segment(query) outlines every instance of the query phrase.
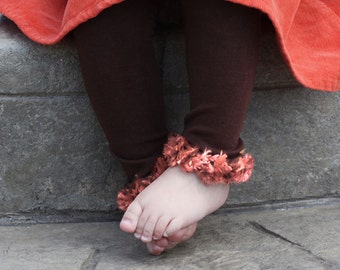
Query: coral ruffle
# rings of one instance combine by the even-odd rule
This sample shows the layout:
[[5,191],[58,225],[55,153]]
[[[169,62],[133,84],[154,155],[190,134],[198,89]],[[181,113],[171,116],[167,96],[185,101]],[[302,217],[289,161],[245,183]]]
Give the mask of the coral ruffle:
[[202,151],[197,147],[191,146],[183,136],[177,135],[169,137],[168,142],[164,145],[163,156],[158,158],[152,171],[148,177],[144,178],[138,178],[124,188],[118,193],[117,200],[118,208],[125,212],[130,204],[137,196],[142,191],[155,180],[168,168],[178,166],[184,171],[190,173],[196,173],[204,184],[217,184],[221,183],[226,184],[246,182],[250,178],[254,165],[254,161],[251,155],[242,153],[236,158],[232,159],[228,159],[228,156],[222,151],[218,154],[213,154],[211,150],[206,149]]
[[204,184],[215,184],[222,183],[226,184],[237,183],[241,183],[246,181],[250,178],[254,165],[254,161],[251,155],[242,153],[236,158],[229,160],[227,154],[222,151],[218,154],[213,154],[211,150],[206,149],[202,152],[198,147],[192,147],[183,136],[176,135],[171,137],[170,137],[168,142],[164,147],[163,155],[169,167],[179,166],[184,171],[189,173],[193,172],[196,173]]
[[167,163],[163,157],[159,157],[156,162],[151,172],[148,176],[144,178],[136,177],[136,179],[132,182],[122,189],[120,191],[117,196],[117,205],[120,210],[125,211],[126,211],[128,207],[131,203],[137,196],[140,193],[149,185],[161,175],[168,167]]

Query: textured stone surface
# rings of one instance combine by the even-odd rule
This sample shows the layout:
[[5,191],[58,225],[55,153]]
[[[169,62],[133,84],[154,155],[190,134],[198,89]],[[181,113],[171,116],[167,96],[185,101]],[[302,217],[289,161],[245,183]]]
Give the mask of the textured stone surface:
[[[253,96],[242,136],[245,142],[248,152],[252,153],[256,162],[253,178],[248,183],[233,186],[228,202],[232,204],[261,202],[261,201],[294,199],[308,197],[317,197],[340,193],[340,136],[339,138],[340,128],[336,120],[340,118],[340,93],[327,93],[302,89],[288,90],[256,91]],[[167,95],[167,104],[170,117],[168,121],[176,131],[182,130],[183,124],[181,120],[188,110],[189,103],[187,94]]]
[[[41,210],[76,210],[107,211],[115,208],[114,195],[118,188],[116,181],[124,179],[118,164],[110,157],[106,141],[85,95],[76,53],[70,37],[55,46],[42,46],[29,41],[12,23],[0,16],[0,197],[0,212],[11,212]],[[229,204],[253,203],[271,200],[281,200],[301,198],[313,196],[320,197],[339,193],[340,152],[339,133],[339,93],[328,94],[300,89],[296,90],[255,91],[243,136],[249,151],[253,153],[256,159],[256,168],[252,181],[246,184],[234,187],[229,200]],[[173,131],[181,131],[183,127],[182,119],[189,108],[184,60],[183,32],[177,27],[170,27],[169,31],[158,35],[156,41],[157,55],[162,66],[167,105],[169,128]],[[280,56],[272,34],[268,33],[262,37],[262,48],[256,87],[260,89],[287,87],[296,83]]]
[[0,72],[1,76],[0,83],[0,94],[53,94],[57,93],[62,94],[67,94],[77,92],[84,92],[83,83],[81,75],[76,51],[69,37],[56,45],[52,46],[45,46],[34,43],[26,38],[13,23],[0,15]]
[[200,223],[198,230],[194,237],[186,243],[182,244],[166,254],[157,257],[149,256],[143,244],[133,238],[120,232],[117,223],[97,223],[37,225],[14,227],[0,227],[0,257],[2,270],[40,270],[56,270],[60,269],[79,270],[90,269],[94,270],[133,269],[207,269],[254,270],[258,269],[335,270],[340,269],[340,229],[340,205],[338,201],[332,205],[323,205],[306,208],[267,210],[252,210],[208,217]]
[[340,126],[337,121],[340,117],[340,93],[328,93],[303,89],[295,89],[293,90],[279,90],[255,92],[252,101],[244,129],[243,136],[248,151],[253,154],[256,161],[253,179],[247,184],[238,186],[234,184],[234,191],[231,195],[230,202],[257,201],[289,199],[293,198],[316,197],[340,193]]
[[65,209],[110,210],[114,201],[114,192],[116,185],[112,180],[122,178],[116,163],[111,158],[106,141],[90,107],[87,97],[83,96],[70,96],[68,97],[26,97],[22,98],[14,97],[0,98],[0,158],[0,211],[24,211],[47,208],[58,209]]

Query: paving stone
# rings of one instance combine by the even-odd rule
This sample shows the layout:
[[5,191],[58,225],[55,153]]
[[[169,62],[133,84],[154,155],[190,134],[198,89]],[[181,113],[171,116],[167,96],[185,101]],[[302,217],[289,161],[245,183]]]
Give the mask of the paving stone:
[[0,257],[2,270],[23,269],[27,270],[84,269],[102,270],[125,269],[228,269],[232,270],[241,269],[255,270],[260,269],[287,269],[306,270],[315,269],[336,270],[340,268],[340,245],[340,199],[334,199],[332,204],[295,208],[286,207],[273,210],[258,210],[252,208],[234,212],[222,212],[208,217],[201,222],[197,232],[191,240],[160,256],[154,257],[148,254],[143,244],[118,230],[118,223],[47,224],[43,225],[0,227]]

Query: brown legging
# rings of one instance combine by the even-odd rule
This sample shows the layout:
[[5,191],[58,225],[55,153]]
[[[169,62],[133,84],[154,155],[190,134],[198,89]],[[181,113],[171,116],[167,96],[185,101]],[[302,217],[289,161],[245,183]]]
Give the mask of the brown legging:
[[[92,104],[109,143],[111,150],[122,165],[130,179],[136,174],[143,175],[149,172],[155,160],[161,153],[168,136],[159,66],[155,58],[153,38],[157,14],[161,0],[126,0],[105,10],[95,18],[79,26],[74,33],[85,83]],[[182,4],[185,23],[186,57],[190,95],[191,109],[185,120],[185,126],[183,134],[189,142],[202,148],[210,148],[218,154],[222,149],[231,156],[237,155],[243,146],[240,136],[252,90],[257,60],[260,14],[255,10],[221,0],[183,0]]]

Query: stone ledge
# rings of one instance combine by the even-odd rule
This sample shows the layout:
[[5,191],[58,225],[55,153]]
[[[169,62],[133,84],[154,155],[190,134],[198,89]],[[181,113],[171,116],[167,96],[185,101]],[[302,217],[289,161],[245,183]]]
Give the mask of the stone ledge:
[[53,224],[14,226],[0,226],[0,257],[2,270],[61,270],[65,269],[72,270],[87,269],[106,270],[110,269],[139,270],[208,269],[221,270],[296,269],[302,270],[319,269],[336,270],[340,268],[339,248],[340,235],[339,231],[340,221],[339,213],[340,209],[339,205],[322,205],[306,208],[290,208],[286,206],[278,211],[269,210],[236,212],[225,215],[215,215],[207,217],[201,222],[195,235],[188,241],[161,256],[156,257],[148,255],[144,244],[133,237],[120,231],[118,222]]
[[[0,94],[17,95],[50,95],[55,94],[60,95],[85,92],[76,51],[72,42],[72,38],[68,37],[56,45],[52,46],[46,46],[35,43],[27,39],[13,23],[0,15],[0,68],[1,72],[0,89]],[[184,40],[182,28],[177,26],[167,28],[166,35],[163,33],[156,36],[155,41],[157,56],[161,64],[164,88],[167,93],[187,92],[187,84],[184,47]],[[255,89],[274,89],[299,86],[284,62],[281,56],[273,33],[266,31],[263,35],[261,41],[261,50],[255,85]]]
[[[18,29],[8,20],[0,19],[0,125],[0,212],[83,210],[94,211],[109,211],[115,208],[114,195],[123,180],[123,175],[116,161],[111,158],[104,136],[98,124],[85,94],[76,53],[69,37],[56,46],[44,46],[35,44],[22,35]],[[339,125],[335,125],[339,116],[340,93],[325,93],[300,89],[279,55],[274,36],[269,33],[263,36],[263,43],[256,85],[259,89],[285,88],[290,85],[291,90],[255,91],[243,134],[248,150],[256,157],[256,168],[252,181],[244,185],[234,186],[228,203],[233,205],[258,203],[268,201],[301,199],[308,197],[320,197],[339,194],[340,160]],[[173,27],[165,39],[158,35],[158,54],[163,70],[169,128],[173,131],[181,131],[183,127],[182,119],[189,108],[184,62],[183,38],[181,28]]]
[[112,210],[114,203],[114,194],[118,184],[114,179],[124,179],[118,164],[114,162],[109,152],[107,144],[90,106],[87,97],[42,97],[19,98],[0,98],[0,111],[1,123],[0,136],[1,140],[0,147],[0,203],[0,212],[23,211],[49,208],[59,210],[65,209],[102,210]]
[[57,93],[64,94],[84,92],[84,88],[79,66],[76,50],[72,44],[71,40],[67,38],[58,44],[53,46],[45,46],[34,43],[26,38],[12,22],[0,15],[0,69],[1,73],[0,88],[0,94],[14,95],[12,94],[32,95],[36,94],[49,95]]
[[[228,204],[254,203],[266,201],[297,199],[312,197],[320,197],[340,193],[340,139],[338,135],[340,131],[340,126],[335,124],[340,117],[339,105],[340,101],[340,93],[327,93],[300,88],[294,89],[263,91],[257,91],[253,95],[244,129],[242,136],[248,151],[253,154],[256,162],[253,176],[250,182],[240,185],[233,185]],[[186,94],[168,95],[167,102],[169,120],[172,130],[182,131],[183,125],[181,121],[189,109],[189,100]]]
[[[0,175],[0,197],[1,205],[0,212],[16,212],[48,209],[55,210],[65,210],[70,209],[79,210],[108,211],[115,208],[114,195],[124,178],[118,164],[112,159],[100,128],[96,121],[86,97],[32,98],[0,98],[1,117],[2,121],[0,152],[1,160]],[[285,91],[281,90],[254,93],[243,134],[243,138],[249,151],[253,154],[256,160],[256,166],[252,180],[247,184],[233,186],[228,203],[232,205],[245,204],[281,200],[292,200],[313,197],[320,197],[339,194],[340,162],[339,126],[333,125],[339,117],[340,92],[331,94],[301,89]],[[182,118],[188,109],[188,96],[181,94],[166,96],[169,115],[169,129],[176,131],[182,130]]]

